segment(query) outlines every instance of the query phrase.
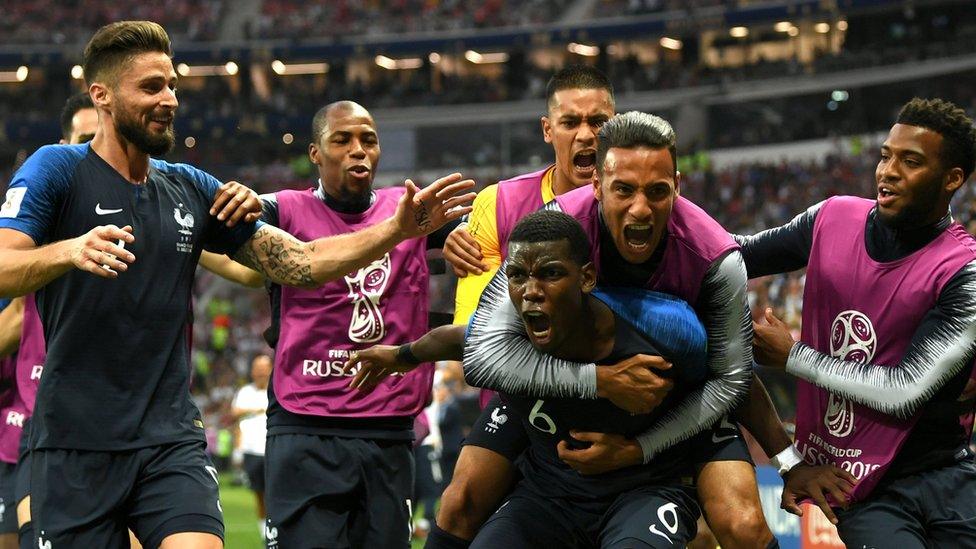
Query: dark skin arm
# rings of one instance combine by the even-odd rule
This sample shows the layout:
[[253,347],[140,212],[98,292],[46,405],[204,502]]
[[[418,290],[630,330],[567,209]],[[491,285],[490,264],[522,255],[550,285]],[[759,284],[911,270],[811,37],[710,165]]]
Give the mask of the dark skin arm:
[[[420,364],[412,364],[398,359],[398,346],[378,345],[367,349],[352,353],[343,368],[343,374],[350,372],[359,364],[359,369],[350,383],[350,387],[369,391],[392,373],[406,373],[416,368]],[[453,360],[460,361],[463,357],[465,325],[448,325],[435,328],[416,341],[408,344],[412,353],[423,363],[444,360]]]

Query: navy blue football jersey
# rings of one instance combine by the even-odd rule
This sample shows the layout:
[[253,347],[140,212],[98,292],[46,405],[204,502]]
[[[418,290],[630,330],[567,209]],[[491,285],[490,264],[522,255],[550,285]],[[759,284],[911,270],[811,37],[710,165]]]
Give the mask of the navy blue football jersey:
[[135,242],[127,247],[137,258],[117,279],[105,279],[74,268],[36,293],[47,345],[47,361],[39,387],[30,436],[32,447],[104,451],[131,449],[191,439],[203,439],[203,424],[189,393],[190,378],[188,329],[192,281],[201,249],[231,255],[254,234],[257,224],[242,224],[230,230],[208,212],[220,183],[212,176],[194,167],[152,159],[147,181],[139,185],[128,182],[87,145],[46,145],[33,154],[15,174],[0,212],[0,226],[28,234],[38,246],[77,237],[100,225],[132,226]]

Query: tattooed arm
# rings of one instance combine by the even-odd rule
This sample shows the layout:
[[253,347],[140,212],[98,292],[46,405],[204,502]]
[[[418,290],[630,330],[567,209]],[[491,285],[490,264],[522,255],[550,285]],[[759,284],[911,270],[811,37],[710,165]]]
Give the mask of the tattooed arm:
[[450,221],[459,218],[470,211],[470,207],[464,205],[474,199],[474,192],[455,196],[475,184],[470,180],[461,180],[461,174],[453,174],[439,179],[421,191],[408,179],[406,189],[393,216],[377,224],[357,232],[302,242],[285,232],[269,225],[262,225],[232,258],[238,262],[257,271],[275,283],[292,286],[315,287],[366,266],[404,240],[428,234]]

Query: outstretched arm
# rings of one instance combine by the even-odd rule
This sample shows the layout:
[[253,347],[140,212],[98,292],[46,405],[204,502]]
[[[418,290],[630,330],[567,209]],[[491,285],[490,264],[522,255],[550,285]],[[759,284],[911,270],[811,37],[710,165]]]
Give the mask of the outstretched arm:
[[784,273],[802,268],[807,265],[812,244],[814,224],[818,213],[824,202],[822,202],[809,208],[784,225],[763,231],[751,236],[733,235],[734,239],[740,244],[742,256],[750,279],[772,274]]
[[377,224],[357,232],[320,239],[305,243],[274,227],[263,224],[233,257],[236,261],[259,272],[275,283],[303,287],[315,287],[366,266],[404,240],[429,234],[449,221],[456,219],[469,212],[471,207],[463,206],[474,198],[474,193],[456,195],[474,186],[473,180],[461,180],[461,174],[452,174],[437,181],[420,191],[409,179],[406,184],[407,192],[403,195],[393,216]]
[[928,312],[914,333],[910,344],[901,361],[894,365],[868,364],[836,358],[820,352],[803,343],[793,341],[784,327],[778,325],[775,318],[766,317],[769,324],[757,324],[757,345],[769,345],[773,352],[765,351],[761,363],[785,368],[787,372],[839,395],[881,412],[903,418],[911,416],[952,378],[971,366],[976,355],[976,260],[963,268],[944,287],[933,309]]
[[350,383],[350,387],[369,390],[392,373],[405,373],[414,369],[421,363],[445,360],[461,360],[466,326],[462,325],[447,325],[433,329],[414,342],[399,346],[379,345],[360,351],[353,352],[343,367],[343,375],[358,367],[356,374]]

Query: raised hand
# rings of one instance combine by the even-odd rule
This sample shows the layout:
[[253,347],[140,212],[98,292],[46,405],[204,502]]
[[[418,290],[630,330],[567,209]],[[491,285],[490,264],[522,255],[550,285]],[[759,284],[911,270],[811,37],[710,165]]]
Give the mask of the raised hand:
[[405,181],[406,191],[400,200],[395,215],[395,221],[400,232],[407,238],[424,236],[433,232],[448,222],[459,218],[471,211],[470,204],[477,194],[470,192],[459,195],[457,194],[474,187],[474,181],[469,179],[463,180],[459,172],[438,179],[428,186],[421,190],[409,179]]

